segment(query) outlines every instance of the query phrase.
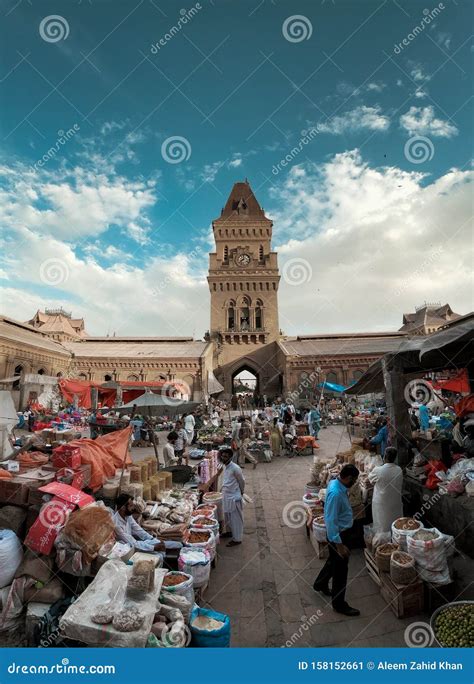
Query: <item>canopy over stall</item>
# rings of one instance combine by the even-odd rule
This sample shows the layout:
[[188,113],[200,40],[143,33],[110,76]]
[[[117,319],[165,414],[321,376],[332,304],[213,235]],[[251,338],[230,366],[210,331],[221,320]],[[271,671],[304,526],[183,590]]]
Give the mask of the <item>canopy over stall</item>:
[[369,368],[354,385],[346,389],[347,394],[365,394],[375,392],[386,392],[387,409],[389,417],[392,442],[397,448],[399,453],[399,463],[403,466],[407,464],[409,451],[409,440],[411,433],[405,393],[408,382],[429,372],[434,372],[447,369],[459,371],[466,368],[471,392],[474,392],[474,312],[451,323],[442,330],[427,337],[419,337],[404,340],[395,352],[386,355],[373,364]]
[[346,391],[346,387],[343,386],[338,384],[325,381],[318,384],[318,387],[326,390],[338,393],[342,393]]
[[178,398],[164,396],[148,391],[136,399],[116,409],[117,412],[130,414],[135,408],[135,413],[139,413],[151,416],[172,416],[192,412],[199,406],[199,402],[194,402],[184,401]]

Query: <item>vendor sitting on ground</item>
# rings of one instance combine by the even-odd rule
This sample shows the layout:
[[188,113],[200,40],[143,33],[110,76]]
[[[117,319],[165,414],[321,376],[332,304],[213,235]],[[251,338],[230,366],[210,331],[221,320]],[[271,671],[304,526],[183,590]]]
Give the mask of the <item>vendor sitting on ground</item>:
[[142,528],[135,520],[133,516],[135,509],[133,499],[129,494],[123,493],[118,496],[116,503],[116,511],[113,515],[113,519],[115,526],[115,534],[117,541],[128,544],[136,550],[151,553],[164,552],[168,549],[177,548],[181,548],[182,544],[178,542],[170,541],[163,542],[153,536]]

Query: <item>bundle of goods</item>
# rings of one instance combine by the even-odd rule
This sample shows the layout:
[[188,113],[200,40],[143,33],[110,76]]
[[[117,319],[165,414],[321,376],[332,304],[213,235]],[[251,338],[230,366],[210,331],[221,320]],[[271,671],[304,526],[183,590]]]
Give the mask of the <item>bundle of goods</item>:
[[417,569],[421,579],[431,583],[443,585],[451,582],[447,559],[451,544],[452,538],[439,532],[436,528],[426,529],[417,530],[412,536],[407,537],[407,547],[408,553],[414,557]]
[[435,611],[431,619],[431,626],[437,641],[442,647],[451,648],[461,647],[464,648],[470,648],[474,647],[474,602],[470,601],[460,601],[448,604]]
[[[162,580],[167,571],[157,568],[152,570],[153,560],[143,562],[147,565],[136,564],[129,566],[118,560],[111,560],[102,565],[93,581],[69,608],[60,620],[60,628],[64,636],[92,646],[125,647],[144,647],[154,621],[158,597],[160,593]],[[151,571],[155,575],[151,581]]]
[[199,465],[199,476],[202,483],[206,483],[214,477],[217,473],[219,468],[218,452],[214,450],[207,453]]
[[69,539],[71,542],[81,549],[85,563],[90,563],[98,554],[101,547],[115,537],[115,526],[109,511],[103,505],[93,504],[73,512],[70,515],[63,530],[63,538]]
[[423,525],[420,521],[413,518],[403,517],[393,521],[391,529],[393,543],[398,545],[401,551],[407,551],[407,538],[411,536],[423,527]]
[[392,553],[399,550],[397,545],[392,543],[387,543],[381,545],[377,547],[375,554],[375,558],[378,569],[382,572],[390,572],[390,561]]
[[170,571],[163,577],[162,588],[163,595],[167,593],[183,596],[192,604],[194,603],[194,590],[193,575],[178,571]]
[[[146,646],[172,648],[179,648],[186,647],[189,642],[189,633],[186,627],[185,618],[181,609],[163,603],[158,606],[158,610],[154,617],[154,621]],[[176,597],[180,599],[185,597]]]
[[205,548],[201,548],[183,547],[180,551],[178,562],[178,567],[180,571],[193,577],[194,588],[198,588],[208,585],[210,574],[210,566],[211,560],[209,551]]
[[230,620],[227,615],[211,610],[195,606],[191,616],[190,625],[192,637],[192,645],[198,647],[229,647],[230,643],[231,629]]
[[22,545],[16,534],[11,529],[0,530],[0,589],[10,584],[15,576],[15,574],[23,559],[23,554]]
[[399,551],[395,551],[391,554],[390,561],[390,577],[395,584],[406,585],[416,580],[417,575],[415,565],[415,559],[407,553]]
[[324,516],[319,516],[314,519],[312,525],[313,532],[315,539],[319,542],[327,542],[327,532],[325,523]]
[[186,533],[184,539],[185,546],[190,547],[201,547],[206,548],[209,552],[211,560],[214,560],[216,552],[216,538],[214,534],[211,530],[207,530],[200,528],[191,528]]

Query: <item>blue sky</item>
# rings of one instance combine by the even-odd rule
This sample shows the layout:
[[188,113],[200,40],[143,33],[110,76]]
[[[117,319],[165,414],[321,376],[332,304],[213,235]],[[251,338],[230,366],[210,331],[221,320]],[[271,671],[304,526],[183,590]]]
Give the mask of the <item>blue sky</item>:
[[[280,293],[281,324],[286,333],[398,328],[402,311],[425,301],[447,300],[463,314],[472,306],[469,296],[469,190],[472,132],[472,4],[458,0],[430,3],[413,0],[361,1],[207,0],[188,5],[163,0],[66,1],[4,0],[0,92],[3,105],[0,131],[3,252],[3,311],[17,318],[29,318],[37,307],[61,304],[84,317],[91,333],[202,334],[208,325],[208,297],[205,279],[211,220],[217,217],[234,181],[248,177],[259,200],[275,222],[274,235],[283,275]],[[456,257],[457,279],[451,272]]]

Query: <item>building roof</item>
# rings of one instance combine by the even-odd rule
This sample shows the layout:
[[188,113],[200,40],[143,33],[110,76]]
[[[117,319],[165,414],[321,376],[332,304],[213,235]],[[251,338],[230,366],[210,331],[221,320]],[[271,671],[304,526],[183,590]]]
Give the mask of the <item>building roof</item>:
[[285,338],[278,343],[287,356],[326,356],[383,354],[397,349],[404,336],[397,332],[383,333],[366,333],[323,335],[319,335],[291,338]]
[[409,332],[423,328],[440,327],[448,321],[456,320],[461,316],[453,311],[449,304],[441,305],[426,304],[419,308],[413,313],[407,313],[403,314],[403,324],[399,331],[405,332]]
[[246,178],[244,182],[236,182],[233,187],[226,203],[221,213],[221,219],[231,218],[230,217],[242,219],[264,219],[270,221],[265,216],[263,209],[260,206]]
[[209,343],[205,341],[195,340],[190,338],[104,338],[87,338],[77,342],[63,342],[63,346],[73,353],[76,358],[132,358],[200,358],[204,353]]
[[0,337],[13,342],[21,343],[39,348],[44,351],[49,352],[53,352],[68,357],[70,356],[70,352],[59,343],[53,340],[48,336],[44,334],[39,330],[27,324],[4,316],[0,316]]
[[77,331],[73,328],[69,319],[61,315],[50,315],[47,319],[40,327],[41,332],[53,334],[60,334],[67,335],[74,338],[79,336],[78,335]]

